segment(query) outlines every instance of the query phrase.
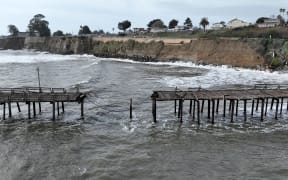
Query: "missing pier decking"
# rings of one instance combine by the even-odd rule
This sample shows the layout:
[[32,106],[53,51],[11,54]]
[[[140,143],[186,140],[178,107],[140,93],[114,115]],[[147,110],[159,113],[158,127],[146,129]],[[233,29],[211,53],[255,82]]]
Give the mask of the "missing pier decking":
[[[192,116],[192,120],[197,119],[198,124],[200,124],[201,118],[201,114],[203,114],[205,105],[207,109],[207,118],[211,119],[211,123],[214,124],[215,122],[215,114],[219,114],[222,110],[222,116],[224,117],[228,116],[228,111],[232,122],[234,122],[234,117],[239,115],[239,105],[241,101],[243,106],[243,111],[244,121],[246,121],[248,116],[247,111],[247,104],[251,102],[251,116],[253,117],[255,111],[258,111],[260,108],[260,120],[264,122],[264,117],[267,116],[268,106],[270,104],[270,110],[274,109],[273,108],[274,104],[276,104],[275,115],[276,120],[283,112],[285,102],[287,102],[287,111],[288,109],[288,85],[284,84],[256,84],[254,88],[246,89],[230,89],[210,90],[198,88],[185,90],[180,90],[176,88],[174,91],[154,91],[151,97],[152,99],[152,110],[153,120],[156,124],[157,120],[157,101],[174,101],[174,108],[175,117],[177,114],[177,102],[178,104],[178,117],[182,123],[183,119],[183,104],[185,100],[190,101],[189,112]],[[219,108],[221,103],[222,109]],[[229,107],[226,106],[229,104]]]
[[69,90],[69,91],[63,88],[59,88],[29,87],[24,88],[0,88],[0,103],[3,107],[3,120],[7,119],[6,118],[6,105],[8,105],[8,116],[12,118],[12,111],[11,104],[16,102],[19,113],[21,110],[19,103],[23,103],[27,104],[28,110],[28,118],[30,119],[32,118],[31,113],[31,105],[32,103],[33,115],[34,119],[37,113],[36,112],[36,103],[38,103],[38,108],[40,114],[41,112],[41,103],[48,103],[52,104],[52,119],[55,120],[56,118],[56,104],[57,106],[57,114],[60,115],[60,103],[63,114],[65,110],[64,103],[68,103],[75,102],[81,104],[81,117],[85,116],[84,115],[84,100],[86,96],[84,93],[79,92],[79,89],[77,88]]

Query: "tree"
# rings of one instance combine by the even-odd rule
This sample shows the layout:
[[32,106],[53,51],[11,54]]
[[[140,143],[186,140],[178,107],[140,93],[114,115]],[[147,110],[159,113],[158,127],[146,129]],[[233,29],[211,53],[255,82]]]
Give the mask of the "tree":
[[9,31],[10,35],[15,36],[17,36],[19,32],[18,28],[14,25],[8,25],[8,33]]
[[38,14],[34,16],[30,21],[28,25],[28,30],[30,33],[30,35],[34,35],[36,31],[37,32],[38,32],[41,37],[47,36],[51,36],[51,32],[48,26],[49,26],[49,22],[45,20],[44,21],[45,16],[41,14]]
[[52,34],[54,35],[52,36],[64,36],[64,35],[63,31],[59,30],[58,30]]
[[285,20],[280,14],[279,16],[278,14],[277,19],[279,19],[280,23],[280,26],[284,26],[285,24]]
[[223,21],[221,21],[220,24],[224,27],[226,27],[226,23]]
[[204,30],[205,32],[206,30],[206,26],[210,25],[209,24],[208,18],[205,18],[205,17],[201,19],[200,24],[203,28]]
[[286,10],[287,9],[281,8],[280,7],[280,11],[279,9],[281,15],[284,15]]
[[191,19],[188,17],[187,17],[184,23],[184,26],[188,28],[189,29],[191,29],[193,26]]
[[82,35],[91,34],[91,32],[90,28],[86,25],[83,26],[81,25],[79,30],[78,35]]
[[169,24],[168,28],[171,29],[175,28],[178,24],[178,20],[172,19],[169,23]]
[[167,27],[161,19],[155,19],[151,21],[150,21],[147,26],[150,28],[166,28]]
[[270,19],[266,17],[261,17],[257,19],[256,22],[258,24],[264,23],[265,20]]
[[127,20],[123,21],[118,23],[118,29],[124,31],[125,33],[127,29],[131,27],[131,22]]

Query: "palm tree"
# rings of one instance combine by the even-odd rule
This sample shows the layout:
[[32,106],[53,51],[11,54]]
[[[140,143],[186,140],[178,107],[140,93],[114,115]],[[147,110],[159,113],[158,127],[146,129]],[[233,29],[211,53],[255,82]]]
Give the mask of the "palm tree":
[[280,11],[279,9],[281,15],[284,15],[286,10],[287,9],[281,8],[280,7]]
[[209,23],[208,18],[203,17],[200,22],[200,24],[203,28],[205,32],[206,30],[206,26],[210,24]]

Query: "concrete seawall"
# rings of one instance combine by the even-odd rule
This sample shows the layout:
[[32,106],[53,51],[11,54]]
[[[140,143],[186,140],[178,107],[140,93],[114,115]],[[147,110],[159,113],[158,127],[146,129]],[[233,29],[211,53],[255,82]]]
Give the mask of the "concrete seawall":
[[[50,52],[60,54],[93,54],[97,56],[104,57],[129,58],[140,61],[174,61],[178,60],[185,61],[191,61],[195,63],[223,65],[223,64],[241,67],[252,68],[259,68],[269,66],[272,60],[272,52],[276,49],[288,49],[286,40],[280,39],[250,39],[228,38],[198,39],[146,38],[137,38],[101,37],[49,37],[45,38],[33,37],[18,40],[14,39],[0,40],[0,48],[5,49],[20,49],[24,48]],[[11,48],[14,44],[15,48]]]

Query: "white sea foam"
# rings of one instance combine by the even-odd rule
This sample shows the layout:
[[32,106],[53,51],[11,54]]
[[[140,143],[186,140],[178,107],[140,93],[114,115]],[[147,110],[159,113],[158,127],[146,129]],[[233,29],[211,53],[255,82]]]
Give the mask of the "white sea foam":
[[189,87],[198,87],[207,88],[215,86],[222,86],[234,84],[238,84],[253,85],[256,83],[288,83],[288,73],[285,73],[261,71],[246,69],[237,69],[225,67],[216,67],[206,66],[208,67],[201,67],[210,70],[205,76],[183,77],[178,77],[168,76],[161,78],[160,82],[165,84],[170,87],[175,87],[175,86],[184,88]]
[[199,68],[203,69],[208,70],[208,73],[202,76],[183,77],[175,76],[164,76],[158,81],[165,86],[172,87],[188,88],[193,87],[198,87],[207,88],[215,86],[222,86],[234,84],[238,84],[253,85],[256,83],[288,83],[288,73],[282,72],[278,72],[262,71],[250,69],[238,68],[233,68],[229,66],[225,65],[221,66],[207,65],[198,65],[194,63],[190,62],[180,62],[182,61],[174,62],[138,62],[127,59],[122,60],[118,59],[111,58],[107,60],[116,61],[128,63],[137,63],[153,65],[164,66],[187,67],[191,67],[191,71],[193,71],[192,67],[193,68]]
[[16,50],[18,51],[10,50],[4,50],[0,51],[0,63],[33,63],[48,62],[59,61],[78,60],[80,59],[85,60],[96,60],[97,58],[92,55],[62,55],[52,54],[45,52],[38,52],[31,50]]

